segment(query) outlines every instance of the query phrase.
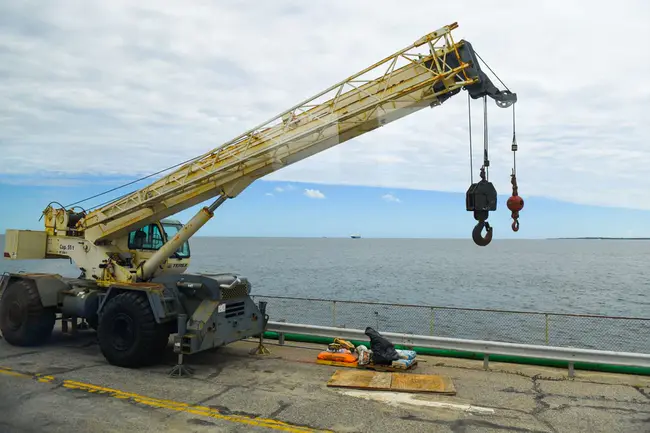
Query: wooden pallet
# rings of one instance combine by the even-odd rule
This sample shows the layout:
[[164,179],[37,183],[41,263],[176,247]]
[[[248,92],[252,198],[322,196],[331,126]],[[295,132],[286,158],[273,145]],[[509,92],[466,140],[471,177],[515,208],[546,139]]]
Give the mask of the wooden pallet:
[[398,368],[386,365],[379,365],[371,364],[361,365],[357,367],[361,369],[365,369],[382,372],[395,372],[408,371],[413,369],[417,366],[418,362],[416,359],[408,368]]

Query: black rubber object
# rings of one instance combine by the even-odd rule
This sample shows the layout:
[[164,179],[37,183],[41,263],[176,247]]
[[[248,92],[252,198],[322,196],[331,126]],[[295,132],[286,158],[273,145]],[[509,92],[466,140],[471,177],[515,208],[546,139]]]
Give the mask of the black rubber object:
[[370,338],[370,349],[372,352],[372,362],[377,365],[391,365],[393,361],[398,360],[399,356],[393,344],[379,333],[371,327],[366,327],[365,334]]
[[110,299],[100,315],[98,327],[98,337],[101,352],[110,364],[122,367],[133,368],[151,365],[157,362],[162,355],[167,345],[169,336],[169,328],[156,322],[146,295],[138,292],[123,292]]
[[44,308],[41,302],[39,293],[34,283],[29,280],[18,279],[10,283],[4,290],[0,304],[0,329],[5,340],[15,346],[37,346],[45,343],[50,339],[56,318],[56,311],[51,308]]

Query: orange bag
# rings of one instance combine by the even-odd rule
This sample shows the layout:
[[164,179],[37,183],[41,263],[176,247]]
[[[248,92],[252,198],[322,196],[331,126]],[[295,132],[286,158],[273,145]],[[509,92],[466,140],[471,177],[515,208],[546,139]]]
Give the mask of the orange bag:
[[324,351],[319,353],[317,357],[318,359],[331,361],[353,363],[357,361],[357,357],[356,353],[354,354],[336,353]]

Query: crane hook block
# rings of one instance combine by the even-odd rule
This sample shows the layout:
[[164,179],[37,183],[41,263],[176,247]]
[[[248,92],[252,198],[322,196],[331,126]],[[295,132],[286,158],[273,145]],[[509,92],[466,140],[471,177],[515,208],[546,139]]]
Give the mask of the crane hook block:
[[[474,213],[474,217],[478,222],[472,232],[472,237],[475,243],[479,246],[486,246],[491,242],[493,230],[487,221],[490,211],[495,211],[497,208],[497,191],[492,183],[484,179],[480,181],[472,184],[467,191],[466,196],[466,210]],[[484,227],[486,230],[486,236],[483,238],[482,231]]]
[[478,221],[483,221],[487,220],[490,211],[495,211],[497,208],[497,192],[493,184],[486,180],[482,179],[481,181],[472,184],[466,192],[466,210],[474,212],[474,218]]
[[[487,221],[479,221],[474,228],[472,232],[472,238],[476,245],[481,246],[487,246],[491,242],[492,238],[493,229]],[[484,238],[482,235],[482,231],[484,227],[486,230],[486,234]]]

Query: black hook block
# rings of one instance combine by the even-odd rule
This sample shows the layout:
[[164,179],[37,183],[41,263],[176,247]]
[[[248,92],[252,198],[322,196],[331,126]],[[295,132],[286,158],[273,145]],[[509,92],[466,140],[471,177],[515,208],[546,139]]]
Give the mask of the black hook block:
[[487,219],[490,211],[495,211],[497,208],[497,192],[494,186],[490,181],[483,180],[472,184],[466,192],[466,210],[474,212],[475,219],[479,221],[483,221]]

